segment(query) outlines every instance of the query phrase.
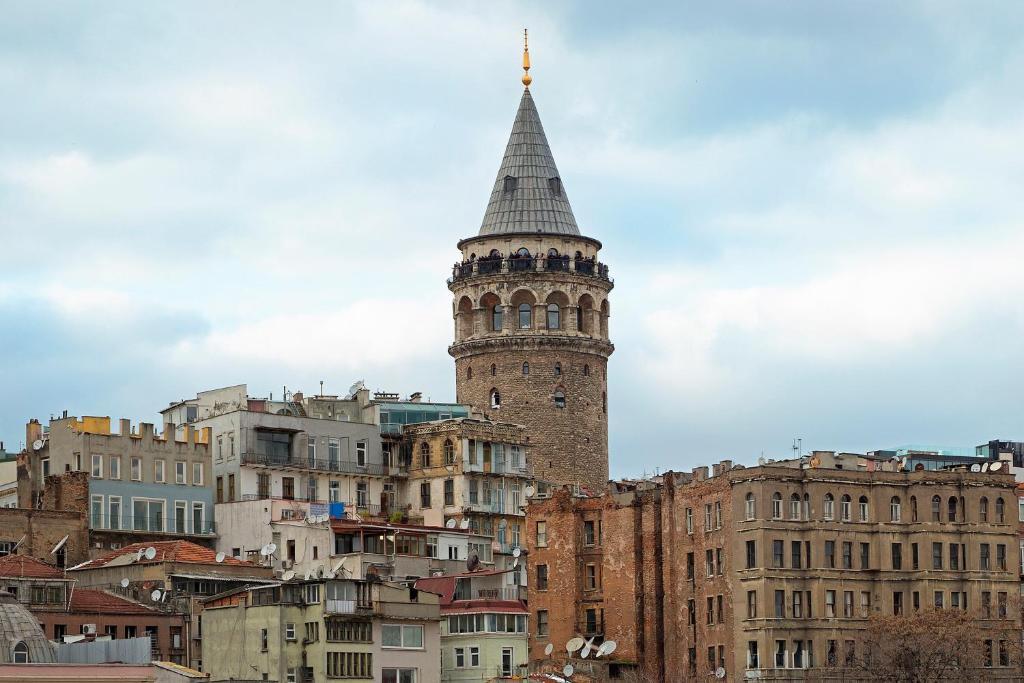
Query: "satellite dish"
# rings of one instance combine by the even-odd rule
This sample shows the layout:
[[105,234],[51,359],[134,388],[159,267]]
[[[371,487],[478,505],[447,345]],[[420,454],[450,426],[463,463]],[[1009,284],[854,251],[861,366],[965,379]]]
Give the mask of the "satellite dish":
[[470,524],[469,518],[465,518],[461,520],[460,524],[460,528],[464,530],[469,528]]
[[120,582],[120,586],[123,588],[127,588],[129,586],[130,582],[128,578],[122,578]]
[[450,518],[445,524],[446,528],[450,529],[454,529],[457,525],[457,521],[453,518]]
[[571,654],[581,649],[584,645],[586,641],[582,638],[578,637],[574,637],[566,643],[566,649],[569,654]]
[[332,579],[332,580],[336,578],[336,572],[332,571],[328,571],[326,572],[325,573],[324,578],[328,579]]
[[311,570],[307,569],[307,570],[304,577],[306,581],[308,581],[312,579],[312,574]]
[[225,559],[227,555],[223,552],[218,552],[215,557],[215,561],[218,563],[222,563]]
[[35,451],[41,450],[44,444],[42,440],[37,439],[33,442],[32,446],[33,450],[37,450]]
[[596,637],[593,637],[587,640],[580,654],[581,658],[587,658],[593,648],[593,642]]
[[153,590],[150,596],[153,601],[159,601],[161,597],[162,593],[159,589],[154,589],[156,590]]
[[262,546],[259,552],[260,555],[265,557],[265,556],[269,555],[269,546],[267,545],[263,545],[265,546]]
[[981,470],[981,465],[976,463],[977,464],[972,464],[970,467],[970,471],[973,473],[979,473]]
[[272,555],[276,552],[277,548],[276,544],[272,543],[271,543],[267,545],[267,556]]
[[554,648],[553,643],[548,643],[544,649],[544,652],[545,656],[550,656],[552,653]]
[[512,554],[514,558],[519,558],[521,554],[521,548],[517,547],[513,549]]
[[606,656],[611,654],[615,651],[617,647],[617,643],[613,640],[603,642],[602,646],[605,650],[604,655]]
[[149,546],[145,551],[145,555],[146,559],[151,560],[155,559],[157,552],[155,547]]
[[726,670],[722,667],[718,667],[715,671],[715,677],[719,679],[724,679],[726,674]]
[[527,485],[524,490],[524,493],[527,498],[529,498],[535,495],[535,488],[531,485]]
[[291,581],[295,576],[295,572],[291,570],[286,570],[282,575],[281,579],[284,581]]
[[990,463],[986,462],[981,465],[981,472],[988,472],[989,470],[989,464]]
[[571,664],[566,664],[562,670],[563,674],[568,677],[572,676],[575,670]]
[[315,523],[315,517],[313,516],[307,515],[305,518],[305,522],[308,524],[312,524]]
[[351,385],[348,392],[349,398],[353,398],[355,395],[357,393],[364,388],[365,388],[365,384],[363,380],[358,380]]
[[1003,464],[1000,460],[992,463],[989,468],[989,472],[996,472],[1001,470]]

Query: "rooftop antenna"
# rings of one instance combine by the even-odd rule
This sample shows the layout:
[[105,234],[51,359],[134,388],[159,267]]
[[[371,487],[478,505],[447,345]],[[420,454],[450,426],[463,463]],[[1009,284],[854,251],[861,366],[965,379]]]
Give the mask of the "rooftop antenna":
[[324,396],[324,380],[320,380],[319,385],[320,383],[320,396]]
[[795,438],[793,442],[792,449],[794,452],[794,456],[798,458],[802,456],[802,438]]

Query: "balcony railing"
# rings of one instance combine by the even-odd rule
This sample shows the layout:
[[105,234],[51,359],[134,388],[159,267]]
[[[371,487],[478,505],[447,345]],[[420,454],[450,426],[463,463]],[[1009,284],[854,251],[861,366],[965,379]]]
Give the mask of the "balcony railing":
[[162,533],[184,535],[214,535],[216,531],[215,521],[204,521],[194,526],[192,518],[186,518],[183,525],[178,525],[175,518],[167,518],[162,515],[134,516],[122,516],[112,519],[105,516],[92,515],[90,519],[90,529],[115,532],[134,533],[142,532],[151,533]]
[[517,586],[510,586],[501,588],[481,589],[477,589],[477,598],[481,599],[490,600],[517,601],[526,599],[525,589]]
[[387,474],[383,465],[374,463],[368,463],[361,465],[353,462],[320,458],[287,457],[253,452],[242,453],[241,460],[242,464],[285,469],[296,469],[364,475],[382,476]]
[[473,277],[512,272],[544,271],[551,272],[573,272],[580,275],[611,281],[608,266],[591,259],[571,259],[567,256],[545,257],[492,258],[487,257],[455,264],[449,283]]

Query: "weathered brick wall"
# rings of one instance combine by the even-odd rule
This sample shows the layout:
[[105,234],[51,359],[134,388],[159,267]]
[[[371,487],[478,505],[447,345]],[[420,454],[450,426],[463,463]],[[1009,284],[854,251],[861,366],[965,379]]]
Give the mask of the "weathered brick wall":
[[89,554],[88,535],[85,515],[78,512],[68,512],[49,510],[37,510],[21,508],[0,508],[0,536],[3,540],[16,542],[24,537],[17,551],[18,554],[31,556],[49,563],[55,563],[56,559],[51,552],[57,543],[67,535],[66,549],[67,566],[72,566],[88,559]]
[[[526,426],[532,464],[536,478],[559,483],[585,483],[600,492],[608,478],[607,416],[603,396],[607,390],[606,370],[607,360],[604,356],[574,350],[570,343],[543,349],[503,349],[456,359],[457,400],[481,409],[489,418]],[[490,393],[493,387],[501,394],[501,406],[497,409],[490,408]],[[557,388],[565,393],[565,408],[557,408],[552,397]],[[561,375],[555,375],[555,363],[561,364]],[[523,374],[523,363],[529,363],[529,374]],[[492,363],[496,368],[493,376],[490,370]]]
[[84,514],[88,514],[89,506],[89,473],[84,471],[73,471],[60,474],[51,475],[46,478],[43,490],[40,495],[39,502],[40,509],[49,510],[75,511]]

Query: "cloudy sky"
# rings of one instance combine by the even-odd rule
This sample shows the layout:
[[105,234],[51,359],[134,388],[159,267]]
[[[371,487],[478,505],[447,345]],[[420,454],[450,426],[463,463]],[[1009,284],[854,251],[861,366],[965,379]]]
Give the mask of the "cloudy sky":
[[205,388],[247,382],[254,396],[296,389],[342,392],[357,378],[376,388],[451,400],[454,394],[449,293],[444,284],[459,238],[476,234],[518,101],[521,28],[530,26],[535,97],[580,226],[601,241],[615,280],[611,329],[617,348],[609,367],[612,475],[787,454],[795,436],[808,448],[859,450],[916,442],[971,446],[994,437],[1024,439],[1024,191],[1024,6],[1011,3],[645,3],[428,3],[411,1],[351,3],[0,3],[0,438],[16,449],[26,420],[62,411],[154,421],[161,406]]

